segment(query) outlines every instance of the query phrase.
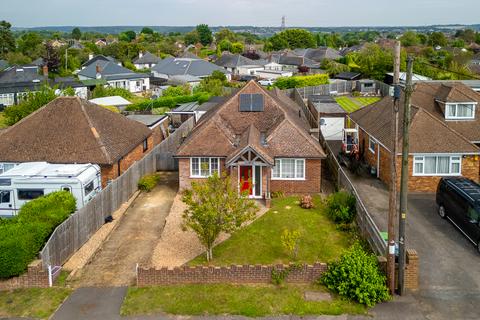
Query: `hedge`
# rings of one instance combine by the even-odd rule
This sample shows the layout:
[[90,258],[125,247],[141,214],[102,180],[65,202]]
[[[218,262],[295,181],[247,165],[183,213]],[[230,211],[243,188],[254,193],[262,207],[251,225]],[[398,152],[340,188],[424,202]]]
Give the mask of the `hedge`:
[[189,95],[161,97],[157,99],[144,101],[127,106],[126,111],[139,111],[148,110],[166,107],[170,109],[174,108],[178,104],[187,103],[196,101],[202,104],[210,99],[210,93],[201,92],[191,95]]
[[76,201],[71,193],[64,191],[58,191],[31,201],[23,205],[16,217],[9,219],[0,219],[0,278],[7,278],[20,275],[26,271],[29,263],[35,259],[54,229],[73,213],[76,207]]
[[314,75],[302,76],[284,77],[280,77],[275,81],[274,85],[280,89],[287,89],[304,87],[313,86],[323,85],[329,83],[329,78],[328,74],[318,74]]
[[143,191],[148,192],[149,192],[154,189],[157,184],[160,180],[160,176],[157,174],[149,174],[151,175],[146,175],[142,177],[141,178],[138,182],[138,188]]

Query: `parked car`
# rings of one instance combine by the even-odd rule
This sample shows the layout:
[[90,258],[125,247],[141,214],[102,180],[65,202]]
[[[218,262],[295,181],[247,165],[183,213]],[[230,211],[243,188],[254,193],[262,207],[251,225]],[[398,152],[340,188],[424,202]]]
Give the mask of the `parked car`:
[[263,86],[272,86],[274,83],[274,79],[266,79],[258,81],[259,84]]
[[480,184],[465,178],[442,178],[438,185],[436,197],[436,202],[438,206],[438,213],[442,218],[446,218],[452,222],[469,240],[475,244],[480,254]]
[[252,75],[244,75],[240,77],[238,81],[245,82],[247,82],[252,80],[256,80],[257,78],[256,76]]

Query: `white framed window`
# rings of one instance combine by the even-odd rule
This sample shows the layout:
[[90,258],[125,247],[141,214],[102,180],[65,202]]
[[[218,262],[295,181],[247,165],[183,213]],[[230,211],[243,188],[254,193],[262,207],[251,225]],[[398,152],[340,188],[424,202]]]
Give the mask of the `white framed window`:
[[369,151],[373,153],[375,153],[375,147],[377,143],[377,142],[373,137],[369,136]]
[[275,165],[272,170],[272,180],[305,180],[305,159],[280,158],[275,160]]
[[474,119],[475,117],[475,111],[476,103],[460,103],[454,104],[448,103],[446,105],[445,118],[449,120],[454,119]]
[[414,156],[413,171],[413,176],[456,176],[461,174],[461,156],[455,155],[456,156],[442,155],[423,155],[419,156]]
[[210,176],[215,172],[220,173],[220,167],[219,162],[220,162],[219,158],[198,157],[194,158],[190,158],[190,177],[197,178],[206,178]]
[[19,164],[13,163],[0,163],[0,174],[4,174],[2,173],[6,172],[11,169],[18,165]]

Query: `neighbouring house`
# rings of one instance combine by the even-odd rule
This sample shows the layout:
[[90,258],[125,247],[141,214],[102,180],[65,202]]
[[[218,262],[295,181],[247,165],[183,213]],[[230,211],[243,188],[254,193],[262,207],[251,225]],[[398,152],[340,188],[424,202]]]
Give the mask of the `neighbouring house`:
[[89,101],[95,104],[103,106],[112,106],[117,108],[121,111],[125,110],[125,108],[129,105],[131,105],[131,102],[124,98],[120,96],[111,96],[107,97],[103,97],[91,99]]
[[334,79],[338,79],[342,80],[353,81],[361,79],[362,76],[361,73],[353,72],[341,72],[334,76]]
[[[480,112],[479,107],[480,95],[462,83],[425,83],[419,82],[416,86],[411,102],[412,106],[411,114],[409,164],[409,192],[434,192],[441,177],[446,176],[463,176],[479,182],[480,167]],[[358,136],[360,155],[374,171],[377,176],[389,186],[390,182],[391,152],[393,143],[391,132],[391,125],[393,102],[393,97],[385,97],[380,101],[351,113],[349,117],[358,129]],[[398,176],[400,176],[402,136],[403,108],[400,108],[399,121],[400,125],[396,159],[397,163]],[[401,98],[400,105],[404,104]]]
[[148,51],[144,53],[140,50],[138,58],[136,58],[133,62],[133,63],[137,69],[149,69],[155,66],[156,64],[162,60],[162,59],[156,56],[149,52]]
[[302,57],[307,58],[318,63],[322,63],[325,59],[332,60],[336,60],[342,58],[342,55],[336,50],[332,48],[328,47],[320,47],[316,48],[296,49],[292,52],[296,55]]
[[105,187],[109,181],[115,179],[129,168],[136,161],[140,159],[153,148],[154,144],[151,130],[144,125],[138,122],[77,97],[59,97],[20,121],[16,124],[0,132],[0,164],[5,165],[18,163],[43,161],[51,163],[91,163],[100,165],[101,169],[102,186]]
[[[432,79],[428,77],[417,74],[413,74],[412,79],[412,81],[416,82],[421,81],[431,81]],[[384,82],[387,84],[392,85],[394,80],[394,74],[393,72],[391,73],[387,73],[385,77]],[[399,80],[401,85],[405,85],[407,76],[407,72],[400,72],[399,76]]]
[[104,38],[100,38],[102,39],[99,39],[95,41],[95,45],[98,47],[104,47],[108,45],[106,44],[108,44],[106,39]]
[[318,141],[309,135],[309,126],[299,106],[278,89],[266,90],[253,80],[202,117],[197,125],[180,147],[176,155],[179,161],[179,177],[180,189],[188,189],[193,181],[201,181],[216,172],[229,175],[240,192],[247,192],[251,198],[270,199],[271,193],[276,192],[287,194],[312,194],[321,192],[321,168],[325,153]]
[[215,64],[223,68],[229,72],[234,75],[255,75],[259,71],[264,70],[264,66],[267,61],[261,60],[252,60],[243,56],[239,54],[233,54],[225,53],[215,61]]
[[73,77],[59,77],[52,79],[48,77],[48,69],[45,65],[42,69],[42,73],[39,72],[40,68],[35,65],[14,65],[0,72],[0,105],[9,106],[18,104],[29,92],[37,91],[43,86],[47,84],[51,87],[57,87],[60,89],[64,89],[70,87],[74,89],[76,95],[86,99],[88,93],[88,87]]
[[98,55],[89,54],[89,58],[86,62],[82,64],[81,68],[84,69],[93,64],[95,64],[98,62],[112,62],[120,66],[122,66],[121,62],[118,61],[114,58],[110,56]]
[[56,39],[54,40],[49,42],[52,47],[56,49],[60,48],[67,45],[67,43],[66,42],[61,40]]
[[199,82],[200,80],[209,76],[215,71],[222,71],[226,76],[229,81],[231,78],[231,73],[220,67],[214,64],[204,60],[188,58],[175,58],[171,57],[162,60],[150,70],[155,78],[167,79],[165,80],[186,81],[183,83],[194,82]]
[[196,124],[199,121],[201,117],[211,109],[214,108],[226,99],[223,97],[213,97],[208,101],[200,105],[198,102],[194,102],[179,104],[173,109],[167,113],[171,119],[171,123],[174,128],[178,128],[181,124],[185,122],[193,116]]
[[300,68],[306,68],[307,70],[316,69],[320,69],[320,64],[308,58],[299,56],[294,54],[290,52],[284,53],[277,53],[271,54],[268,60],[268,64],[273,62],[282,66],[282,70],[287,71],[298,72]]
[[107,85],[112,87],[125,89],[133,93],[138,93],[146,91],[150,89],[150,75],[143,73],[137,73],[121,66],[111,61],[106,61],[102,59],[98,59],[93,63],[91,63],[83,69],[78,72],[77,77],[82,81],[92,81],[105,80]]
[[345,127],[347,113],[336,101],[331,95],[312,95],[308,97],[308,108],[318,124],[318,128],[320,129],[320,137],[324,140],[343,140],[343,131]]
[[169,117],[166,115],[142,114],[129,114],[126,118],[136,121],[145,125],[152,131],[153,142],[154,146],[159,144],[165,139],[169,136]]

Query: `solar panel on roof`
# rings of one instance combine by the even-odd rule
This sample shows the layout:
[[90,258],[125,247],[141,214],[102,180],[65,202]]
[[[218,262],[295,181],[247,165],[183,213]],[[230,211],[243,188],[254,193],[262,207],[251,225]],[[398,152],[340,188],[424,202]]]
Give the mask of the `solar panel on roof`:
[[264,111],[264,98],[262,94],[241,94],[240,96],[239,111],[242,112],[260,112]]

